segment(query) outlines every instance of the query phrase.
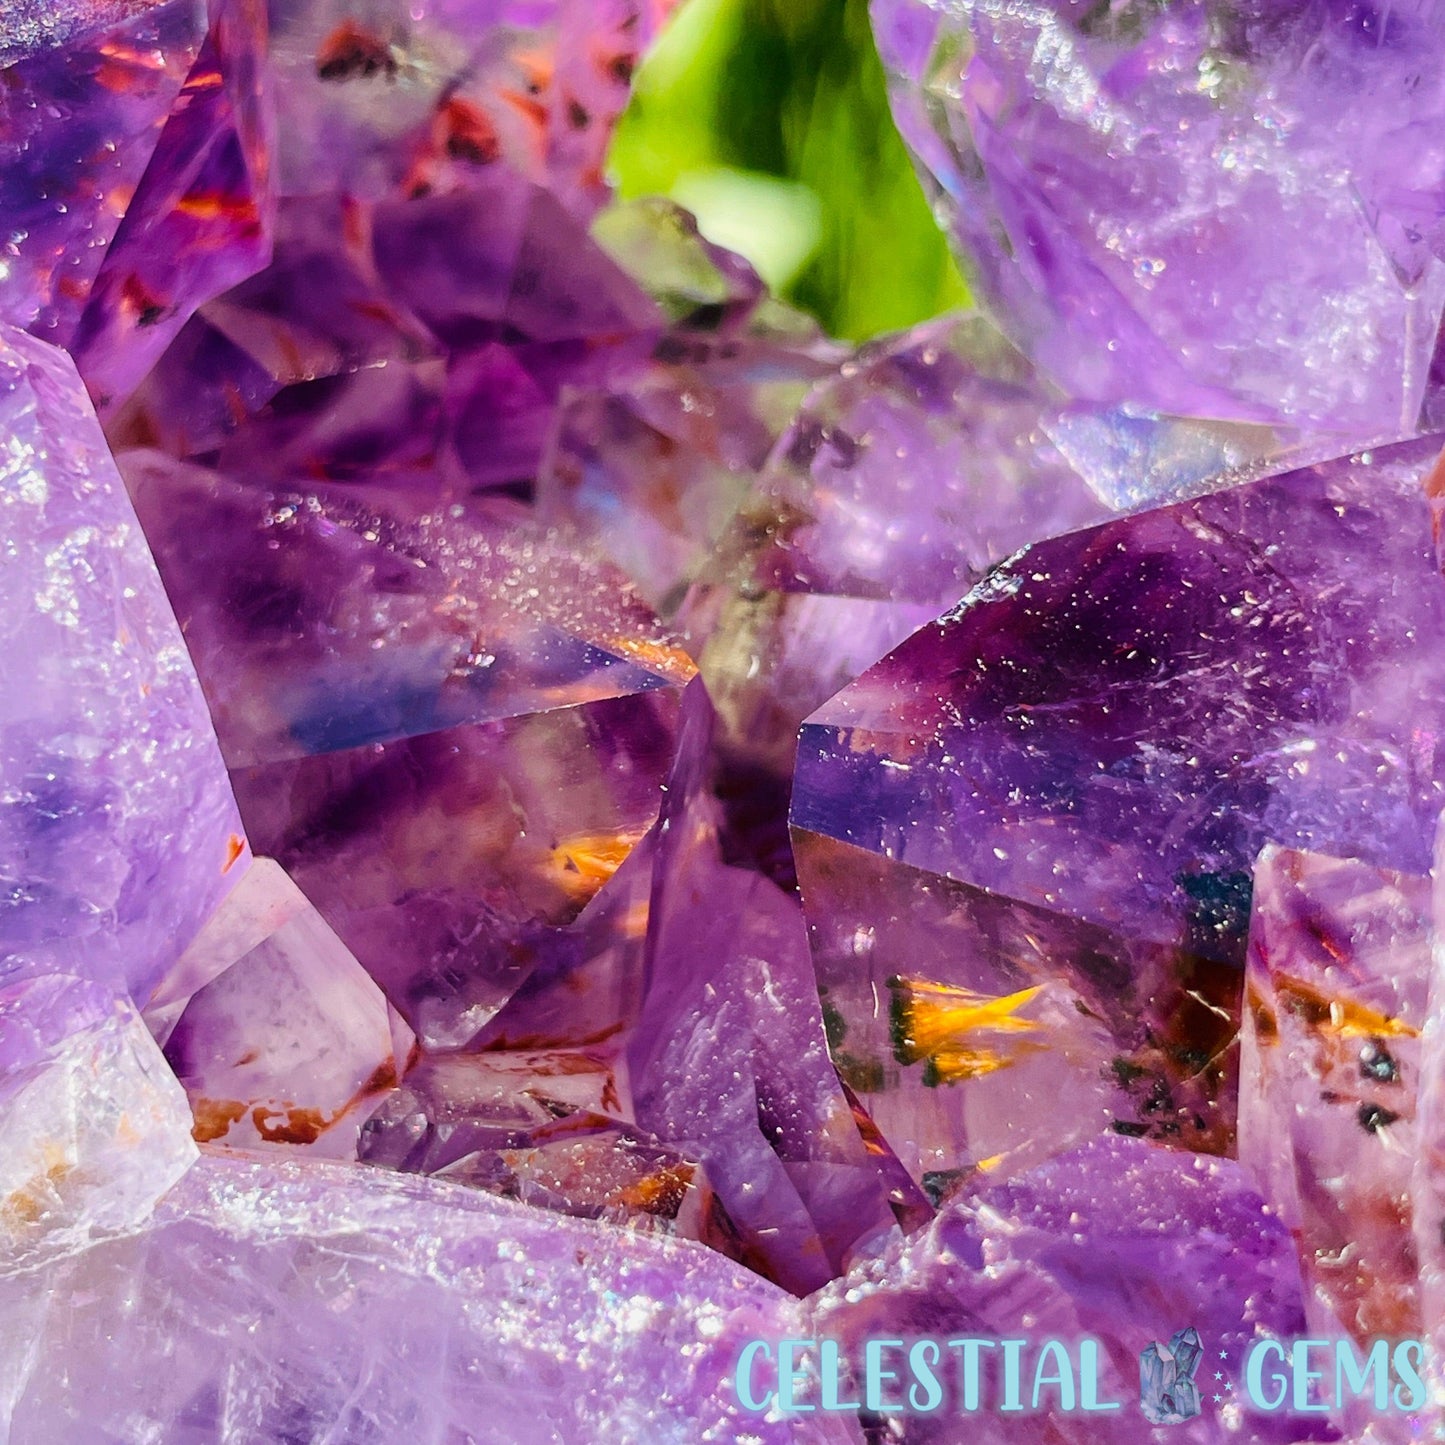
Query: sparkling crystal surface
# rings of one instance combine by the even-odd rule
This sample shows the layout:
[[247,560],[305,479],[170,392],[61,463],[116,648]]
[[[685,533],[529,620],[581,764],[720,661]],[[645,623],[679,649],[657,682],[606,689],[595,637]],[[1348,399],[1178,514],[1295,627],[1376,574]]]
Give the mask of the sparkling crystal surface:
[[5,603],[0,732],[0,970],[79,971],[142,1003],[243,871],[249,855],[201,689],[132,507],[71,361],[64,354],[16,330],[0,334],[0,413],[8,442],[0,492],[7,554],[0,581]]
[[[206,1158],[191,1171],[143,1230],[46,1267],[0,1280],[0,1337],[8,1364],[3,1421],[15,1441],[79,1442],[174,1426],[214,1438],[301,1439],[340,1429],[350,1440],[441,1439],[486,1430],[499,1440],[693,1441],[704,1431],[729,1440],[744,1427],[766,1442],[858,1440],[850,1421],[745,1418],[731,1392],[730,1362],[744,1339],[795,1328],[793,1305],[779,1291],[707,1250],[579,1222],[442,1183],[333,1164]],[[374,1333],[387,1320],[384,1347]]]
[[46,974],[0,982],[0,1275],[81,1249],[98,1237],[134,1230],[196,1159],[189,1112],[183,1093],[133,1006],[99,984],[73,976]]
[[[801,736],[792,814],[820,981],[852,1034],[849,1049],[885,1089],[951,1085],[936,1107],[952,1118],[951,1133],[914,1117],[896,1147],[951,1168],[976,1164],[994,1149],[958,1149],[958,1129],[1006,1130],[1010,1109],[983,1104],[990,1092],[1054,1087],[1059,1069],[1076,1079],[1079,1107],[1052,1111],[1030,1131],[1032,1146],[1089,1126],[1103,1089],[1118,1128],[1222,1148],[1232,1131],[1233,1020],[1237,1022],[1253,862],[1267,841],[1343,855],[1406,873],[1428,869],[1442,782],[1435,749],[1445,698],[1438,643],[1445,620],[1421,485],[1434,448],[1410,444],[1293,473],[1035,545],[995,570],[954,612],[921,630],[812,717]],[[893,921],[909,915],[959,941],[909,953]],[[873,999],[894,995],[893,1032]]]
[[1445,159],[1436,140],[1445,99],[1440,58],[1445,36],[1435,4],[1183,6],[1154,11],[1048,3],[1025,7],[874,0],[875,29],[892,84],[895,115],[928,183],[938,192],[978,287],[1018,342],[1074,396],[1195,416],[1302,424],[1360,439],[1405,434],[1418,423],[1444,297],[1440,221]]
[[0,209],[10,230],[0,287],[0,320],[32,330],[46,340],[68,345],[109,246],[153,156],[171,111],[207,34],[205,0],[162,0],[133,7],[77,6],[72,30],[63,44],[43,43],[60,37],[39,30],[34,45],[6,58],[0,115]]
[[425,1042],[451,1048],[471,1039],[550,950],[571,948],[567,930],[657,817],[691,664],[621,581],[600,565],[582,565],[560,540],[503,510],[490,523],[433,516],[411,525],[299,494],[290,499],[152,454],[126,455],[125,464],[208,696],[251,840],[286,869]]
[[266,6],[259,0],[212,0],[210,28],[105,256],[68,345],[102,414],[131,392],[197,305],[260,269],[269,260],[274,209],[272,113],[266,103],[263,63],[267,34]]
[[[1140,1341],[1170,1339],[1187,1319],[1210,1350],[1210,1374],[1226,1359],[1234,1372],[1256,1333],[1288,1338],[1304,1329],[1298,1269],[1289,1235],[1233,1161],[1190,1158],[1134,1138],[1096,1142],[941,1212],[928,1229],[818,1294],[812,1303],[813,1329],[854,1350],[868,1337],[1092,1339],[1098,1343],[1099,1400],[1122,1402],[1119,1412],[1007,1411],[994,1367],[987,1367],[980,1389],[985,1408],[964,1417],[970,1438],[996,1442],[1037,1441],[1041,1425],[1061,1442],[1102,1442],[1153,1435],[1137,1416]],[[1335,1428],[1323,1415],[1250,1413],[1243,1421],[1233,1403],[1228,1410],[1211,1409],[1181,1438],[1212,1442],[1243,1438],[1258,1442],[1337,1439]],[[910,1414],[909,1440],[950,1441],[960,1438],[957,1413]],[[1025,1398],[1031,1381],[1032,1364],[1025,1370]]]

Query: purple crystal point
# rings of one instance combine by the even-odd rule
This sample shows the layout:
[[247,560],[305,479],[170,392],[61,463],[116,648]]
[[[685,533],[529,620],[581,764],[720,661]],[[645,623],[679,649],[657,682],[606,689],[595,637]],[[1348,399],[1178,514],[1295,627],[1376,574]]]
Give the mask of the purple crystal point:
[[1247,972],[1240,1085],[1239,1158],[1256,1173],[1275,1209],[1298,1235],[1312,1332],[1328,1334],[1342,1325],[1362,1344],[1379,1337],[1418,1337],[1420,1320],[1411,1202],[1422,1030],[1430,977],[1428,879],[1384,871],[1361,863],[1267,847],[1256,868]]
[[692,665],[610,568],[587,560],[564,536],[535,528],[507,503],[483,517],[428,516],[407,526],[305,494],[273,494],[151,454],[128,454],[124,461],[209,699],[252,840],[286,869],[429,1047],[457,1047],[472,1038],[535,967],[575,946],[571,924],[656,820]]
[[[976,1420],[990,1442],[1037,1442],[1041,1426],[1064,1445],[1104,1445],[1125,1438],[1140,1378],[1140,1341],[1170,1339],[1183,1331],[1207,1343],[1211,1358],[1222,1352],[1237,1380],[1248,1348],[1257,1337],[1294,1338],[1305,1329],[1298,1269],[1288,1231],[1250,1188],[1247,1175],[1233,1161],[1192,1157],[1133,1139],[1103,1139],[945,1209],[925,1232],[866,1262],[812,1299],[810,1335],[839,1340],[845,1356],[861,1360],[865,1339],[904,1337],[1096,1341],[1098,1402],[1120,1402],[1121,1411],[1060,1411],[1046,1386],[1039,1412],[1009,1412],[997,1358],[981,1369]],[[1256,1442],[1338,1439],[1338,1432],[1325,1416],[1291,1412],[1246,1415],[1207,1408],[1190,1438],[1213,1443],[1241,1437]],[[909,1441],[940,1442],[958,1440],[958,1412],[908,1415]],[[1023,1368],[1025,1403],[1035,1367],[1031,1360]]]
[[1445,104],[1444,30],[1430,1],[1398,7],[1254,5],[1226,12],[1203,5],[1150,13],[1055,4],[1003,9],[973,2],[941,9],[918,0],[874,0],[874,30],[891,77],[895,115],[928,183],[940,193],[979,290],[1023,349],[1074,396],[1185,415],[1308,426],[1358,439],[1407,434],[1417,423],[1445,293],[1441,223],[1445,168],[1435,136]]
[[170,111],[201,48],[206,30],[205,0],[164,0],[136,6],[85,5],[86,19],[76,23],[63,44],[46,44],[61,37],[37,34],[35,49],[7,58],[0,93],[0,207],[8,232],[0,284],[0,320],[30,329],[46,340],[68,345],[103,260],[155,150]]
[[[554,948],[461,1053],[428,1053],[365,1127],[361,1152],[369,1161],[451,1177],[576,1213],[608,1213],[633,1225],[689,1232],[800,1294],[836,1275],[851,1258],[928,1215],[926,1201],[843,1089],[830,1065],[798,904],[758,873],[722,863],[715,806],[708,797],[711,709],[695,683],[684,698],[676,757],[660,822],[609,877],[568,932],[567,948]],[[603,1189],[563,1173],[556,1160],[584,1151]]]
[[271,177],[272,119],[263,77],[267,11],[261,0],[214,0],[210,30],[102,264],[73,337],[67,342],[102,415],[131,392],[196,307],[262,268],[269,258],[274,205]]
[[208,712],[155,566],[73,365],[64,355],[18,331],[0,333],[0,423],[9,439],[11,462],[0,491],[9,554],[0,581],[5,607],[5,700],[0,713],[0,967],[71,971],[82,961],[85,973],[142,1003],[244,870],[249,855]]
[[[209,461],[274,482],[332,477],[352,485],[372,472],[388,478],[392,495],[400,478],[425,468],[438,449],[442,390],[441,348],[420,321],[388,295],[377,277],[370,247],[371,212],[338,197],[283,201],[277,215],[274,257],[266,269],[200,309],[108,428],[113,444],[155,446],[175,456]],[[439,479],[425,478],[426,492],[435,493]]]
[[94,981],[49,974],[0,983],[0,1275],[49,1255],[80,1249],[97,1235],[126,1231],[138,1225],[196,1158],[186,1100],[133,1006]]
[[274,259],[265,270],[200,309],[108,428],[116,447],[158,447],[176,457],[211,463],[230,475],[283,485],[334,486],[397,514],[409,514],[486,489],[532,485],[564,389],[596,385],[639,368],[661,331],[662,317],[647,297],[551,195],[499,165],[464,191],[371,205],[330,194],[285,199],[279,208]]
[[1197,1331],[1190,1329],[1174,1333],[1166,1347],[1154,1341],[1140,1353],[1140,1397],[1142,1411],[1151,1424],[1179,1424],[1198,1416],[1202,1409],[1198,1387],[1193,1377],[1201,1360],[1202,1349]]
[[[930,1121],[938,1110],[988,1138],[1006,1127],[985,1099],[1031,1069],[1057,1069],[1076,1080],[1079,1109],[1055,1109],[1037,1123],[1034,1144],[1087,1127],[1107,1083],[1117,1128],[1222,1148],[1232,1130],[1230,1038],[1237,1015],[1253,861],[1269,840],[1417,874],[1427,868],[1443,782],[1433,743],[1445,718],[1445,592],[1434,566],[1421,481],[1435,449],[1412,443],[1265,481],[1035,545],[995,570],[952,614],[920,631],[816,714],[802,730],[792,812],[819,976],[851,1030],[860,1062],[889,1088],[891,1053],[908,1091],[950,1084],[937,1104],[901,1104],[922,1159],[955,1152],[957,1134]],[[957,942],[899,966],[887,929],[904,909]],[[872,999],[891,988],[903,1003],[904,1033],[885,1040]],[[846,861],[859,851],[874,883],[851,890]],[[1040,1012],[1053,1000],[1071,1023],[1052,1027]],[[972,1150],[942,1167],[980,1163]]]
[[603,1219],[646,1232],[675,1234],[708,1242],[726,1252],[736,1236],[696,1159],[619,1117],[631,1112],[617,1069],[595,1050],[536,1052],[511,1050],[428,1056],[408,1073],[405,1083],[382,1103],[361,1131],[360,1156],[365,1162],[444,1178],[576,1217]]
[[[0,1422],[13,1438],[76,1445],[101,1438],[234,1434],[253,1440],[318,1439],[337,1432],[349,1440],[476,1438],[479,1428],[507,1441],[586,1440],[602,1445],[752,1438],[766,1444],[858,1441],[851,1420],[747,1415],[732,1388],[733,1363],[747,1339],[785,1337],[800,1327],[795,1304],[775,1288],[705,1248],[554,1215],[441,1182],[322,1162],[205,1157],[172,1192],[143,1230],[33,1271],[0,1279],[0,1353],[10,1366]],[[385,1349],[374,1343],[378,1321],[386,1321]]]
[[239,1148],[297,1143],[340,1158],[355,1157],[357,1133],[379,1093],[393,1085],[408,1062],[409,1031],[396,1025],[380,990],[287,876],[271,859],[258,859],[220,912],[229,914],[217,932],[242,949],[226,969],[191,996],[166,1036],[165,1055],[190,1097],[197,1139]]
[[830,1065],[799,905],[759,873],[722,864],[709,801],[695,795],[669,823],[655,872],[644,989],[626,1057],[637,1120],[663,1138],[692,1143],[746,1248],[741,1257],[799,1294],[835,1276],[856,1252],[868,1253],[896,1231],[901,1217],[916,1225],[928,1207],[900,1170],[891,1177],[888,1151],[870,1152]]

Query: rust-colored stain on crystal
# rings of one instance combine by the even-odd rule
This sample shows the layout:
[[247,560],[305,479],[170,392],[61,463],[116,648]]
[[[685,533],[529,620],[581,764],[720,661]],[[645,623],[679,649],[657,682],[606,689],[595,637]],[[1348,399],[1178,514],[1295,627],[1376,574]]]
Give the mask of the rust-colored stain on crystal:
[[601,640],[608,650],[676,683],[686,683],[697,674],[696,662],[680,645],[661,640],[617,634]]
[[623,1186],[614,1194],[617,1202],[629,1208],[666,1218],[673,1218],[680,1209],[696,1170],[692,1165],[679,1164],[666,1167]]
[[334,1123],[339,1114],[329,1116],[318,1109],[310,1107],[289,1107],[281,1111],[272,1110],[263,1105],[258,1105],[251,1110],[251,1120],[257,1132],[265,1142],[303,1145],[312,1143]]
[[501,153],[500,139],[491,120],[479,106],[459,97],[450,97],[439,108],[436,130],[438,143],[451,157],[482,165],[497,161]]
[[381,38],[351,20],[345,20],[329,35],[319,48],[316,57],[316,74],[321,80],[339,82],[380,75],[390,78],[395,76],[398,66],[390,46]]
[[1277,1006],[1299,1018],[1310,1027],[1345,1037],[1419,1037],[1420,1030],[1397,1018],[1383,1014],[1365,1005],[1341,996],[1330,996],[1313,985],[1287,975],[1277,975],[1273,981]]
[[191,1100],[193,1120],[192,1138],[199,1143],[213,1142],[224,1137],[234,1123],[245,1114],[247,1106],[244,1102],[235,1100],[216,1100],[202,1097]]

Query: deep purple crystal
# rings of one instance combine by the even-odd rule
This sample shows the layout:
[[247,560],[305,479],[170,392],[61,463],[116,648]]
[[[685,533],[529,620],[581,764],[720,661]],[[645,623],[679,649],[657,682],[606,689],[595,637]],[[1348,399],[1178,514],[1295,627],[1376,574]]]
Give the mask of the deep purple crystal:
[[[1024,1099],[1036,1112],[1067,1077],[1073,1107],[1049,1111],[1025,1132],[1033,1149],[1091,1128],[1105,1099],[1113,1128],[1223,1148],[1232,1129],[1232,1057],[1254,858],[1267,841],[1354,857],[1378,867],[1419,873],[1428,867],[1443,780],[1434,747],[1445,712],[1440,646],[1445,610],[1421,486],[1435,447],[1417,442],[1272,479],[1035,545],[995,570],[957,609],[910,639],[809,719],[800,742],[792,815],[820,982],[848,1028],[849,1064],[883,1090],[900,1089],[896,1148],[921,1168],[979,1167]],[[876,999],[892,996],[892,1031]]]

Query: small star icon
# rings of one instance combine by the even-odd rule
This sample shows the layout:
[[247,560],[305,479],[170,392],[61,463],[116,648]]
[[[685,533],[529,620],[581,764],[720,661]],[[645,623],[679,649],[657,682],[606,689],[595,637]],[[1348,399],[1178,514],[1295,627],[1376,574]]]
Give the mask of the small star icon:
[[1213,1401],[1216,1403],[1220,1403],[1223,1397],[1217,1393],[1213,1395]]
[[1219,1360],[1227,1360],[1227,1351],[1222,1349],[1221,1349],[1219,1353]]
[[1216,1371],[1214,1374],[1214,1378],[1217,1382],[1223,1379],[1222,1372]]

